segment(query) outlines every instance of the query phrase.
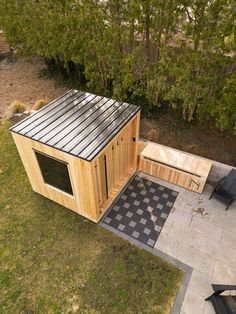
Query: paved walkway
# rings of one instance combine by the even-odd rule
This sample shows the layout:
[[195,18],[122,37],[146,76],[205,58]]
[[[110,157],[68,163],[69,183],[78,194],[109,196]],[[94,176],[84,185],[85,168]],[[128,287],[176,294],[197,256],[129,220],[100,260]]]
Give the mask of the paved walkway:
[[141,176],[178,192],[179,193],[171,212],[166,221],[156,244],[155,248],[194,268],[192,273],[181,310],[181,314],[190,314],[194,313],[199,314],[208,314],[215,313],[210,302],[205,302],[204,299],[212,293],[211,283],[236,284],[236,203],[230,206],[227,212],[224,209],[224,205],[215,199],[208,200],[213,187],[207,184],[202,194],[198,194],[153,177],[140,173]]
[[[225,211],[225,205],[214,199],[208,200],[213,187],[207,183],[202,194],[195,193],[146,174],[140,172],[139,177],[150,181],[168,189],[179,193],[170,212],[167,216],[163,227],[153,248],[129,235],[105,222],[108,212],[99,224],[105,228],[119,235],[132,243],[161,257],[181,268],[185,270],[185,275],[179,291],[173,308],[172,313],[191,314],[210,314],[215,313],[211,303],[203,301],[212,293],[211,283],[228,284],[236,284],[236,202],[229,207],[228,211]],[[119,198],[123,195],[124,190]]]

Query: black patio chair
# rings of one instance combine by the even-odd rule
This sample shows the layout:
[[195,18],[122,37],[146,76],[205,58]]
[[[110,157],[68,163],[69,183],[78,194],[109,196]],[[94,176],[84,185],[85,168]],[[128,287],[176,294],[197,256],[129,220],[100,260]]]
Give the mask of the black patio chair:
[[235,200],[236,200],[236,170],[234,169],[232,169],[229,174],[218,182],[211,195],[209,199],[211,199],[213,196],[221,201],[225,204],[226,204],[226,210],[227,210],[230,204]]
[[214,292],[212,295],[205,299],[205,301],[211,301],[213,306],[216,313],[217,314],[236,314],[236,296],[226,295],[219,295],[222,293],[226,291],[236,290],[236,285],[224,285],[212,284],[212,289],[213,287]]

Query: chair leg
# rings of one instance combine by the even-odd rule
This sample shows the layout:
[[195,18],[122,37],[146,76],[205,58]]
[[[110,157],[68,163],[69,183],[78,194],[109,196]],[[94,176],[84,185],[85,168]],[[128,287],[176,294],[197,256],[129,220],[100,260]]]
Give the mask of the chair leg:
[[225,209],[226,210],[228,210],[228,207],[231,205],[232,201],[233,200],[230,200]]
[[213,190],[209,198],[209,201],[211,199],[213,195],[215,190]]
[[213,189],[213,190],[209,198],[209,201],[211,199],[216,190],[217,186],[216,185]]

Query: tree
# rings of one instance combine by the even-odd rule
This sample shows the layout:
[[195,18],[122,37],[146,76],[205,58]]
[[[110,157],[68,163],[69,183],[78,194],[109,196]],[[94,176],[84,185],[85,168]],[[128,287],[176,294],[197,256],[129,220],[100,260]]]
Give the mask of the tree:
[[95,92],[125,100],[138,101],[150,111],[153,106],[168,106],[173,109],[178,108],[182,109],[184,119],[189,122],[196,118],[201,119],[214,119],[217,126],[222,130],[235,128],[236,120],[235,92],[236,44],[235,32],[236,24],[236,10],[232,0],[91,0],[58,0],[54,1],[1,0],[0,5],[0,26],[4,31],[11,46],[15,47],[17,51],[27,57],[31,57],[36,54],[45,57],[49,68],[59,70],[62,75],[67,77],[76,74],[78,79],[82,76],[86,78],[87,88]]

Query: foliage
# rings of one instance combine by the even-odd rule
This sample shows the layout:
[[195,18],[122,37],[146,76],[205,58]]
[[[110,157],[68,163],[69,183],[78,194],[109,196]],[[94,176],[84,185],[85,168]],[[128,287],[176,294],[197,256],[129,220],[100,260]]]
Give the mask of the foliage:
[[37,54],[46,58],[49,69],[52,71],[56,68],[66,80],[73,77],[87,89],[123,100],[143,102],[144,111],[148,111],[154,106],[181,107],[184,119],[189,122],[195,118],[204,119],[214,118],[217,126],[221,129],[233,129],[236,122],[235,118],[236,110],[234,99],[236,56],[235,52],[236,44],[235,32],[236,22],[236,12],[234,2],[230,0],[125,0],[109,0],[105,1],[85,0],[77,1],[73,0],[53,1],[1,0],[0,5],[0,25],[4,30],[11,46],[17,48],[18,52],[25,56],[30,57]]

